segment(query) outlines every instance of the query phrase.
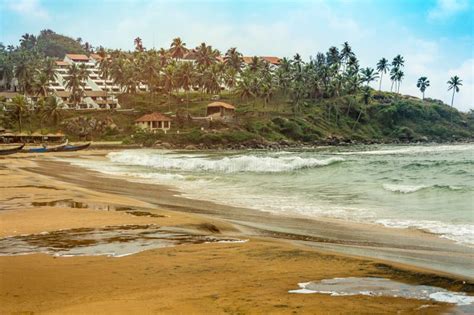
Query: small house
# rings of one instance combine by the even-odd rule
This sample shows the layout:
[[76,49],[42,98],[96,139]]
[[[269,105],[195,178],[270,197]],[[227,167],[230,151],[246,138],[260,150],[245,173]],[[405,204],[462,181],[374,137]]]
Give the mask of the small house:
[[171,127],[171,119],[163,114],[156,112],[149,114],[147,114],[135,120],[135,125],[144,130],[151,132],[155,132],[161,130],[166,133]]
[[235,112],[235,108],[234,106],[227,103],[221,102],[212,102],[214,103],[210,103],[207,107],[207,116],[218,117],[224,118],[224,117],[228,118],[232,118],[234,116]]

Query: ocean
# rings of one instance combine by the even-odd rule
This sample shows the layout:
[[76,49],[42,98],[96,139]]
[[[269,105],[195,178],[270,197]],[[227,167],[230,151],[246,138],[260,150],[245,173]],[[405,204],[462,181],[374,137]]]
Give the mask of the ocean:
[[316,218],[326,217],[358,222],[377,224],[392,228],[409,228],[423,230],[466,246],[474,246],[474,144],[454,144],[450,145],[386,145],[325,147],[308,150],[287,151],[193,152],[158,150],[154,149],[126,150],[109,153],[104,161],[81,159],[73,160],[74,164],[108,174],[125,176],[130,180],[174,186],[185,197],[208,200],[223,204],[248,208],[285,215]]

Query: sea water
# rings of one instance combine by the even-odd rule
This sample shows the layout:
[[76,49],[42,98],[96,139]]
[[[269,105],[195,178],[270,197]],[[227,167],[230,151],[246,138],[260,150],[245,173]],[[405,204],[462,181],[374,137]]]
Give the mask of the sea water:
[[219,203],[288,215],[314,217],[327,217],[360,222],[369,222],[395,228],[413,228],[427,231],[466,246],[474,246],[474,144],[454,144],[450,145],[394,145],[327,147],[294,151],[186,152],[149,149],[137,150],[127,150],[109,153],[105,161],[75,160],[76,164],[110,174],[127,176],[131,180],[136,180],[176,186],[186,197],[214,201]]

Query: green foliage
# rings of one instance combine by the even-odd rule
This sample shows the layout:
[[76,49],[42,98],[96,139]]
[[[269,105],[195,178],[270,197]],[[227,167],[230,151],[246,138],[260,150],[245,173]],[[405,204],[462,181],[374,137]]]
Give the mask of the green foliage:
[[87,53],[79,42],[67,36],[61,35],[54,32],[50,30],[43,30],[37,38],[37,50],[46,56],[51,57],[56,57],[62,59],[66,53],[77,53],[82,54]]

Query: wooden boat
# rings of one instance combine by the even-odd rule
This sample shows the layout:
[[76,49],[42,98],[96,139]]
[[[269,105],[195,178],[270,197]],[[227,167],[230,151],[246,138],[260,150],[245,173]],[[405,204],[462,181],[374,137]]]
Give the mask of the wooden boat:
[[87,149],[90,145],[91,144],[89,141],[89,143],[82,145],[76,145],[78,146],[71,145],[67,145],[59,150],[59,152],[66,152],[77,151]]
[[68,145],[68,141],[66,141],[66,142],[58,146],[50,148],[50,147],[45,146],[38,148],[31,148],[24,150],[23,151],[23,152],[28,153],[40,153],[55,152],[59,152],[60,150]]
[[16,147],[13,148],[0,150],[0,155],[7,155],[16,153],[21,151],[25,145],[24,143],[23,145]]

